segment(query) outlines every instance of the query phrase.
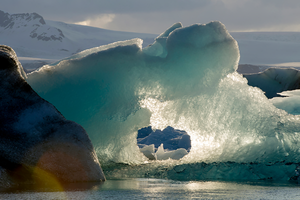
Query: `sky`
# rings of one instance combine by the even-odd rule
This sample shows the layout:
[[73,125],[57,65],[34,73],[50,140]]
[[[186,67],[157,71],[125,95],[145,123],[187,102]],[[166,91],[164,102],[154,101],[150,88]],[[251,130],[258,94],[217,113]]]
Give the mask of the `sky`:
[[22,13],[30,13],[34,12],[40,14],[47,20],[52,20],[98,27],[113,30],[134,32],[159,34],[176,22],[182,22],[184,27],[197,23],[205,24],[211,21],[221,21],[230,32],[239,31],[296,31],[300,32],[300,0],[0,0],[1,4],[0,10],[11,14]]

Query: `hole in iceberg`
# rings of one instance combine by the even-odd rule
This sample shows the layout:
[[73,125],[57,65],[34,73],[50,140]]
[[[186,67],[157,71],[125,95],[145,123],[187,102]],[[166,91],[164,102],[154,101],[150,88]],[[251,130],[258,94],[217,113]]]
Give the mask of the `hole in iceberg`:
[[154,131],[151,126],[140,129],[138,132],[137,143],[141,151],[149,160],[165,160],[169,159],[179,160],[190,152],[191,147],[191,143],[190,136],[185,131],[181,130],[177,130],[169,126],[163,130],[158,129]]

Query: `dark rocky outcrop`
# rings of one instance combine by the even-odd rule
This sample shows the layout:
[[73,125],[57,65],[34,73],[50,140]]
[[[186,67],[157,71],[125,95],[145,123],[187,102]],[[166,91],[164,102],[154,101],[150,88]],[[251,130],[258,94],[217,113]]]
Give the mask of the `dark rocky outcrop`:
[[105,178],[90,139],[84,129],[76,123],[65,119],[57,109],[51,104],[39,96],[26,81],[24,77],[25,75],[14,51],[9,46],[0,45],[0,186],[4,187],[23,182],[46,182],[52,180],[59,182],[103,181]]

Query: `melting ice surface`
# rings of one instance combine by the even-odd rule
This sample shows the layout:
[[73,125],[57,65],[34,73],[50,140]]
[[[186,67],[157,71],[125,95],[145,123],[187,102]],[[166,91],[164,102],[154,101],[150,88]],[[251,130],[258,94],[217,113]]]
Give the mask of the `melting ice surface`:
[[[28,81],[36,92],[57,107],[65,117],[82,125],[88,133],[95,147],[102,166],[109,166],[111,162],[129,164],[137,168],[122,169],[118,172],[109,172],[106,176],[161,177],[183,180],[218,179],[266,179],[287,180],[294,176],[299,159],[300,133],[300,117],[276,108],[266,97],[260,89],[247,85],[247,80],[236,72],[239,59],[238,45],[219,21],[206,24],[197,24],[183,28],[178,22],[159,36],[153,45],[142,49],[142,39],[129,40],[91,49],[52,65],[46,66],[28,75]],[[191,152],[179,161],[155,161],[145,165],[148,159],[140,152],[136,142],[137,130],[150,125],[155,129],[163,129],[169,126],[186,131],[191,137]]]

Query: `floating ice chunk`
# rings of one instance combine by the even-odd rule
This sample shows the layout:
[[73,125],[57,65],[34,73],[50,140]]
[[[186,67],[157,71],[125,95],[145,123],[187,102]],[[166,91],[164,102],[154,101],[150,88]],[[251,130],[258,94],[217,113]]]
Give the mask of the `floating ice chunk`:
[[300,90],[298,89],[299,90],[285,91],[278,94],[284,97],[275,97],[269,100],[278,108],[284,110],[290,114],[296,115],[300,115]]
[[170,158],[171,159],[178,160],[188,154],[187,150],[182,148],[176,149],[178,150],[169,151],[164,149],[163,144],[162,142],[155,153],[155,148],[154,144],[148,145],[144,145],[144,147],[142,148],[140,148],[140,150],[148,159],[153,160],[166,160]]
[[185,150],[186,149],[181,148],[173,151],[172,150],[172,155],[170,157],[171,159],[178,160],[182,158],[189,153]]
[[170,158],[171,159],[178,160],[188,154],[189,153],[185,150],[187,149],[180,148],[176,150],[170,151],[164,149],[163,147],[163,143],[159,146],[157,151],[155,153],[155,148],[154,144],[148,145],[144,145],[144,147],[139,150],[150,160],[166,160]]
[[142,148],[140,150],[147,158],[151,160],[155,160],[157,159],[156,157],[154,144],[150,145],[146,145]]
[[[185,131],[177,130],[169,126],[163,130],[157,130],[153,131],[151,126],[140,129],[138,132],[137,142],[141,152],[148,158],[151,160],[157,159],[160,160],[165,160],[170,158],[178,160],[185,156],[191,148],[191,142],[190,137]],[[157,152],[155,154],[155,148],[158,148]],[[167,149],[164,149],[164,145],[165,147]]]
[[281,95],[283,97],[299,97],[300,95],[300,89],[296,89],[298,90],[285,91],[278,94]]
[[162,142],[164,144],[164,148],[168,150],[168,151],[173,150],[175,150],[179,148],[183,148],[187,150],[188,151],[190,151],[191,147],[191,142],[190,137],[186,132],[181,130],[177,130],[172,127],[169,126],[163,130],[158,129],[154,131],[150,128],[152,127],[150,126],[139,130],[138,133],[137,142],[140,148],[144,146],[145,145],[149,145],[154,144],[156,149],[157,148],[161,145]]
[[182,148],[172,151],[165,151],[163,146],[163,142],[158,148],[157,152],[155,153],[157,160],[166,160],[170,158],[173,159],[178,160],[182,158],[183,157],[189,153],[184,149]]
[[167,152],[167,153],[165,152],[163,146],[163,142],[158,148],[157,153],[156,151],[156,156],[158,160],[165,160],[169,158],[170,158],[171,152]]
[[299,70],[291,68],[270,68],[260,73],[254,74],[247,74],[243,76],[248,79],[248,85],[258,87],[265,92],[265,95],[269,98],[277,97],[279,93],[283,91],[290,90],[299,89],[300,81],[300,74]]

